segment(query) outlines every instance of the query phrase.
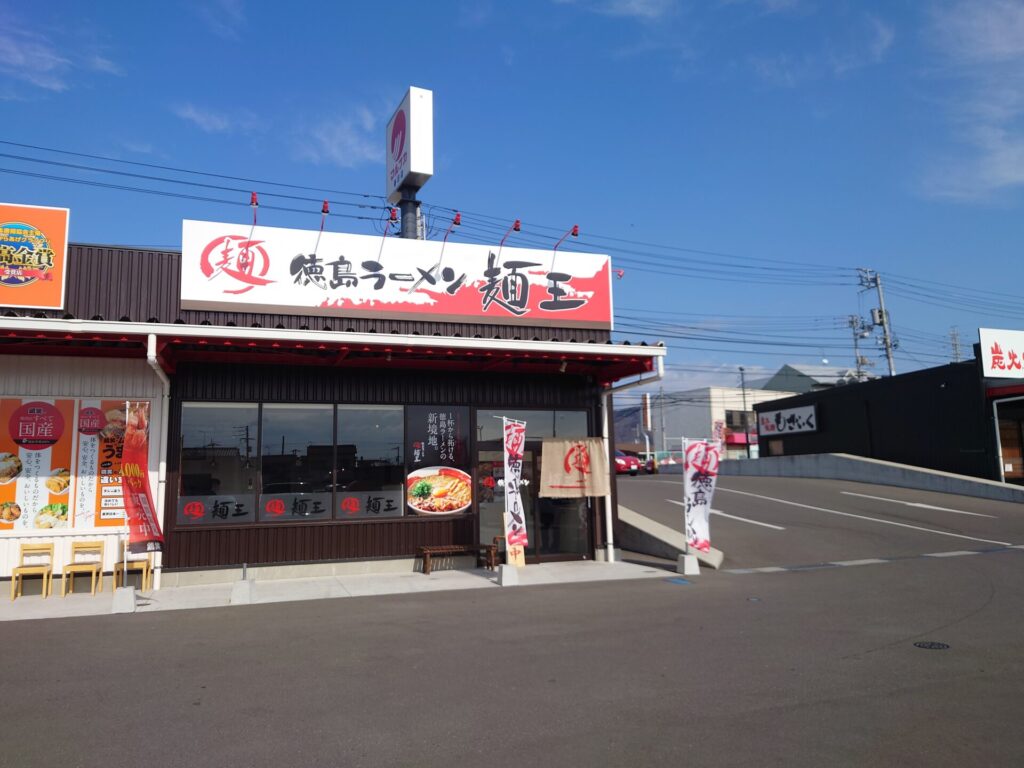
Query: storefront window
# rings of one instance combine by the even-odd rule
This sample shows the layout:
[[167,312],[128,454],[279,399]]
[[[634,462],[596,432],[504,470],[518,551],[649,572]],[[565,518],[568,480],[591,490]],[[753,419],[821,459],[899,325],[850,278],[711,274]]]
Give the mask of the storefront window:
[[502,437],[502,417],[524,421],[527,425],[527,440],[540,440],[554,438],[579,438],[588,436],[588,420],[586,411],[516,410],[477,410],[477,441],[500,441]]
[[405,473],[403,442],[403,408],[399,406],[355,406],[343,405],[337,407],[337,450],[335,466],[338,492],[336,499],[337,508],[335,518],[342,519],[388,517],[402,516],[404,512],[403,488]]
[[330,518],[333,482],[332,469],[334,452],[333,405],[264,405],[262,412],[261,453],[262,465],[262,485],[258,516],[261,522],[290,522]]
[[541,461],[541,440],[554,438],[569,439],[588,437],[588,416],[586,411],[510,410],[478,410],[476,423],[477,435],[477,455],[476,478],[478,498],[480,543],[491,543],[494,537],[504,535],[504,457],[502,441],[502,416],[526,422],[527,440],[523,454],[521,500],[526,516],[529,541],[527,555],[560,555],[585,553],[587,545],[587,507],[584,499],[547,499],[538,497]]
[[234,524],[254,521],[259,460],[256,451],[258,424],[258,406],[249,404],[184,403],[182,407],[181,428],[181,480],[177,514],[178,525],[217,524]]

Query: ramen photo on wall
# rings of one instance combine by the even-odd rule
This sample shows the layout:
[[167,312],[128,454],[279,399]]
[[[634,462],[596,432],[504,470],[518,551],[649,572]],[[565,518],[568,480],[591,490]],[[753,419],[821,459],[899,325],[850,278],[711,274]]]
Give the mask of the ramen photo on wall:
[[440,515],[460,513],[468,509],[472,500],[470,476],[464,471],[449,467],[436,466],[419,469],[409,474],[407,478],[407,504],[413,513],[423,515]]

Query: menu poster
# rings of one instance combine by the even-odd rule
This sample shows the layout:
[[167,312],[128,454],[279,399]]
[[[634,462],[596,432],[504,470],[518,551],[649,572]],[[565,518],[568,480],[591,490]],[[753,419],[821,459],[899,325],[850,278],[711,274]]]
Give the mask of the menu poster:
[[70,399],[0,399],[0,530],[69,528],[69,503],[73,495],[74,476],[73,465],[75,401]]
[[126,417],[124,400],[83,399],[79,401],[78,418],[78,436],[77,489],[75,500],[74,527],[124,527],[125,515],[121,471]]
[[467,406],[406,406],[407,471],[406,484],[406,505],[410,514],[423,516],[460,514],[471,510],[472,498],[472,481],[469,472],[469,432],[470,410]]

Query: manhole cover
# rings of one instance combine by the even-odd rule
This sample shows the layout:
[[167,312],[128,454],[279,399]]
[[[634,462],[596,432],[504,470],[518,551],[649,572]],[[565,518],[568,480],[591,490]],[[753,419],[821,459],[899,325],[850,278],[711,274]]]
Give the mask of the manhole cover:
[[914,646],[918,648],[932,650],[940,650],[947,649],[951,646],[945,643],[933,641],[921,641],[914,643]]

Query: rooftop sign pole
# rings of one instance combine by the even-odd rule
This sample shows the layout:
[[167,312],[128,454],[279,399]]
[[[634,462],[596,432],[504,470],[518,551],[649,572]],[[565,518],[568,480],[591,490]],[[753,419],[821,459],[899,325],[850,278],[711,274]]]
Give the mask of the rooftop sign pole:
[[398,205],[401,212],[401,238],[421,239],[419,209],[420,204],[416,197],[418,191],[433,174],[433,91],[415,87],[410,87],[399,106],[388,122],[386,129],[386,190],[389,203]]

